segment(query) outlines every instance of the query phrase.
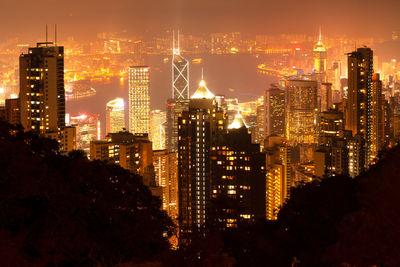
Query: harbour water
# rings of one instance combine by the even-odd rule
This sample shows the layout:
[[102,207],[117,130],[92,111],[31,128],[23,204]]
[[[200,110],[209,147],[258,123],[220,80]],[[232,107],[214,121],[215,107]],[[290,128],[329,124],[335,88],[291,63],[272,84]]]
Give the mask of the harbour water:
[[[253,100],[262,95],[265,89],[267,89],[271,83],[277,82],[278,78],[258,73],[257,70],[257,65],[264,62],[267,58],[257,57],[253,55],[208,55],[184,55],[190,62],[190,94],[193,94],[196,89],[201,78],[202,68],[208,88],[215,94],[224,94],[226,98],[238,98],[240,102]],[[67,112],[73,115],[80,113],[99,113],[103,132],[105,128],[105,109],[106,103],[116,97],[121,97],[125,100],[126,108],[128,105],[128,82],[126,79],[122,81],[118,78],[108,80],[92,82],[92,86],[97,90],[96,96],[80,99],[73,101],[68,101],[66,106]],[[172,93],[171,86],[171,61],[165,62],[165,56],[157,55],[152,55],[145,58],[146,65],[150,66],[151,70],[150,78],[151,82],[150,87],[150,93],[151,109],[158,109],[165,110],[166,100],[171,97]],[[201,58],[201,63],[196,64],[192,63],[192,59]]]

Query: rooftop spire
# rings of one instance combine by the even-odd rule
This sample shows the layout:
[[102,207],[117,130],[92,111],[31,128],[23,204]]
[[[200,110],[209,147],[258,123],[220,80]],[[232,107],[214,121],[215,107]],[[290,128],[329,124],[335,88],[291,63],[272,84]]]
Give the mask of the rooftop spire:
[[178,32],[177,45],[177,49],[176,47],[175,36],[175,32],[173,29],[173,54],[176,55],[180,55],[180,46],[179,33],[179,29]]
[[199,86],[195,93],[193,94],[191,98],[194,99],[212,99],[214,98],[214,94],[208,89],[205,82],[203,78],[203,70],[202,73],[202,78],[199,84]]
[[321,26],[319,26],[319,41],[322,41],[322,35]]

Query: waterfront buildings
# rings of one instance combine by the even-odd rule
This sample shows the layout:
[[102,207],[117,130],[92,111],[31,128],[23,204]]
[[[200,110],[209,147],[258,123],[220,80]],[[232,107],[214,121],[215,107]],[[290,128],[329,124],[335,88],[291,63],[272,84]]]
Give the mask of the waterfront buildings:
[[77,148],[84,151],[88,156],[90,153],[90,142],[96,140],[100,140],[101,136],[99,114],[87,114],[83,113],[85,114],[81,114],[74,116],[69,116],[69,124],[76,127],[76,144]]
[[125,130],[125,107],[124,100],[121,98],[116,98],[106,103],[106,133],[114,133]]
[[134,133],[149,134],[150,130],[150,98],[149,94],[150,78],[150,68],[147,66],[130,66],[129,69],[129,132]]

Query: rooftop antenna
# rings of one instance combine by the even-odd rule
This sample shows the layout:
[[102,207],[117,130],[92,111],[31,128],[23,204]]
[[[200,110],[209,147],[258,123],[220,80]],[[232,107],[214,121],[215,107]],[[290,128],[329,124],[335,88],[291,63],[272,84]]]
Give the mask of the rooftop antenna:
[[201,75],[201,80],[204,80],[204,76],[203,69],[202,67],[202,75],[201,73],[202,77]]
[[48,26],[46,23],[46,48],[48,45]]
[[174,29],[173,32],[173,54],[175,54],[175,38]]
[[57,24],[55,24],[55,46],[57,46]]
[[177,53],[179,56],[180,52],[180,42],[179,37],[180,39],[179,35],[180,31],[179,33],[179,28],[178,30],[178,48]]
[[321,30],[321,26],[319,26],[319,41],[322,41],[322,35]]

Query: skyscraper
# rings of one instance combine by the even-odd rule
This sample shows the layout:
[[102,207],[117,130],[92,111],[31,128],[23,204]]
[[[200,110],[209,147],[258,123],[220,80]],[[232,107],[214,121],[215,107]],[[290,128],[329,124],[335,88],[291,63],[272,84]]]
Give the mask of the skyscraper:
[[371,83],[373,72],[373,51],[369,48],[358,48],[357,51],[348,54],[348,90],[347,94],[346,117],[345,121],[346,123],[346,130],[351,130],[353,135],[360,134],[366,141],[367,129],[368,98],[371,91]]
[[65,101],[64,78],[64,47],[55,45],[51,42],[45,42],[43,43],[37,43],[37,47],[29,48],[27,54],[21,54],[19,59],[20,63],[20,105],[21,123],[25,130],[31,130],[39,134],[44,134],[47,132],[52,132],[56,133],[65,127]]
[[205,81],[202,80],[199,87],[191,98],[188,111],[184,111],[178,119],[178,179],[179,207],[179,220],[180,242],[186,242],[193,231],[202,231],[205,227],[207,215],[207,208],[210,198],[210,183],[211,179],[210,152],[211,146],[215,143],[218,132],[226,130],[225,116],[223,112],[216,107],[215,103],[214,96],[206,86]]
[[311,144],[316,143],[317,127],[316,123],[317,105],[317,81],[301,80],[288,80],[286,83],[287,88],[286,89],[286,133],[288,141],[293,144]]
[[164,111],[158,110],[152,110],[150,113],[150,139],[152,142],[153,146],[153,150],[160,150],[165,149],[165,130],[166,114]]
[[369,127],[368,132],[368,138],[367,140],[369,144],[369,164],[371,164],[377,156],[378,152],[382,150],[385,142],[384,127],[385,122],[384,101],[382,93],[382,82],[378,73],[374,73],[372,80],[370,99],[370,109],[368,119],[368,123]]
[[178,118],[180,114],[184,111],[188,111],[190,99],[179,99],[181,100],[167,99],[166,120],[166,130],[165,128],[166,148],[171,152],[178,152]]
[[183,99],[189,99],[189,62],[181,55],[179,39],[179,31],[178,34],[178,44],[175,48],[175,40],[173,40],[173,46],[172,69],[172,99],[176,100]]
[[116,98],[106,103],[106,134],[111,133],[115,133],[121,131],[125,128],[125,107],[124,100],[121,98]]
[[166,134],[166,148],[171,152],[176,152],[178,149],[178,117],[183,111],[187,111],[189,107],[189,62],[181,54],[179,40],[179,32],[178,35],[178,43],[176,48],[175,43],[175,38],[173,41],[172,71],[172,98],[167,100],[167,109]]
[[322,37],[321,30],[320,30],[318,42],[315,45],[313,49],[314,65],[314,72],[319,74],[324,73],[326,72],[327,68],[327,59],[326,48],[322,41]]
[[216,142],[211,149],[211,197],[210,210],[208,216],[210,220],[209,224],[219,230],[224,230],[228,228],[234,228],[244,224],[265,218],[265,154],[260,151],[260,145],[252,143],[252,138],[250,133],[240,114],[237,114],[233,122],[229,125],[227,133],[221,133]]
[[265,126],[264,133],[264,138],[268,137],[266,136],[277,135],[283,137],[285,136],[285,91],[281,90],[277,87],[273,87],[265,90],[264,103],[265,121],[264,128]]
[[[365,47],[363,48],[359,48],[355,51],[348,54],[348,90],[346,108],[346,130],[351,130],[353,135],[353,136],[358,135],[356,144],[364,143],[358,139],[363,138],[366,148],[363,153],[367,159],[356,161],[359,163],[369,164],[369,160],[371,157],[371,128],[372,104],[371,106],[372,98],[372,86],[373,64],[373,51],[369,48]],[[355,174],[359,168],[354,167],[353,169]]]
[[130,66],[129,69],[129,132],[134,133],[149,134],[150,130],[150,98],[149,94],[150,78],[150,68],[147,66]]

